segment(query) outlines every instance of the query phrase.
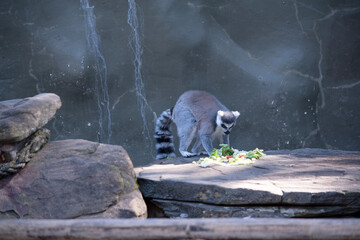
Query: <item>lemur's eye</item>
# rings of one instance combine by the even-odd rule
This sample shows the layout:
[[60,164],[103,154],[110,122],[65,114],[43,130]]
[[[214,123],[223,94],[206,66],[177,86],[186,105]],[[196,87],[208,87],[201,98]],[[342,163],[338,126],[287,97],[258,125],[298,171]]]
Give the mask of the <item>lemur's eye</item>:
[[228,128],[223,124],[221,124],[222,129],[223,128]]

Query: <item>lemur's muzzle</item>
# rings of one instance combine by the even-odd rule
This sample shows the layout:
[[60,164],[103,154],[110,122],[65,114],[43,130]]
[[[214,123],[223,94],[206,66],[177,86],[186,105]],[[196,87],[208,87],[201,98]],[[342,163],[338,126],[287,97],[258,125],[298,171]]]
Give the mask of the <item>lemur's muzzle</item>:
[[224,132],[226,135],[230,134],[230,131],[226,131]]

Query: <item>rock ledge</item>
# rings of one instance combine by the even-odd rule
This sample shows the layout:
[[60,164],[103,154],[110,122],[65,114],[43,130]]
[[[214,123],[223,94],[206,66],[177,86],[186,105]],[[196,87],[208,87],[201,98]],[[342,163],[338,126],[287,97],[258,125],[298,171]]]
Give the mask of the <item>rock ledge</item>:
[[219,166],[208,168],[202,168],[191,162],[199,158],[182,159],[184,158],[177,158],[164,161],[158,161],[150,165],[136,169],[140,189],[149,204],[163,212],[164,216],[173,217],[304,217],[347,216],[360,213],[360,152],[318,149],[296,149],[298,150],[268,151],[266,156],[258,160],[254,164],[232,167],[223,167]]

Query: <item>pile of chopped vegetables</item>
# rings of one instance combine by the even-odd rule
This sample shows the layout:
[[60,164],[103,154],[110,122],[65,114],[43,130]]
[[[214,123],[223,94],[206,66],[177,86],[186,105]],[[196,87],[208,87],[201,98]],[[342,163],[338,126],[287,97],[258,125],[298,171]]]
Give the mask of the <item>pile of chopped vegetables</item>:
[[231,166],[236,165],[240,165],[251,164],[255,161],[254,160],[259,158],[265,155],[262,150],[257,148],[252,151],[240,151],[236,149],[228,147],[230,146],[226,144],[220,144],[220,149],[215,149],[214,147],[211,154],[209,157],[201,158],[196,162],[193,162],[198,164],[202,167],[206,167],[214,165]]

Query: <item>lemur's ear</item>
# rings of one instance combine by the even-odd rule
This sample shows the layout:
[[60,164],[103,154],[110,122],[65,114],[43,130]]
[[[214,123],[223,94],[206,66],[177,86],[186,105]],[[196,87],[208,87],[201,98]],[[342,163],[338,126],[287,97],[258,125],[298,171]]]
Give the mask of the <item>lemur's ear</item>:
[[219,116],[223,117],[224,116],[224,112],[220,110],[217,112]]
[[238,111],[232,111],[233,115],[237,118],[241,115],[240,114]]

